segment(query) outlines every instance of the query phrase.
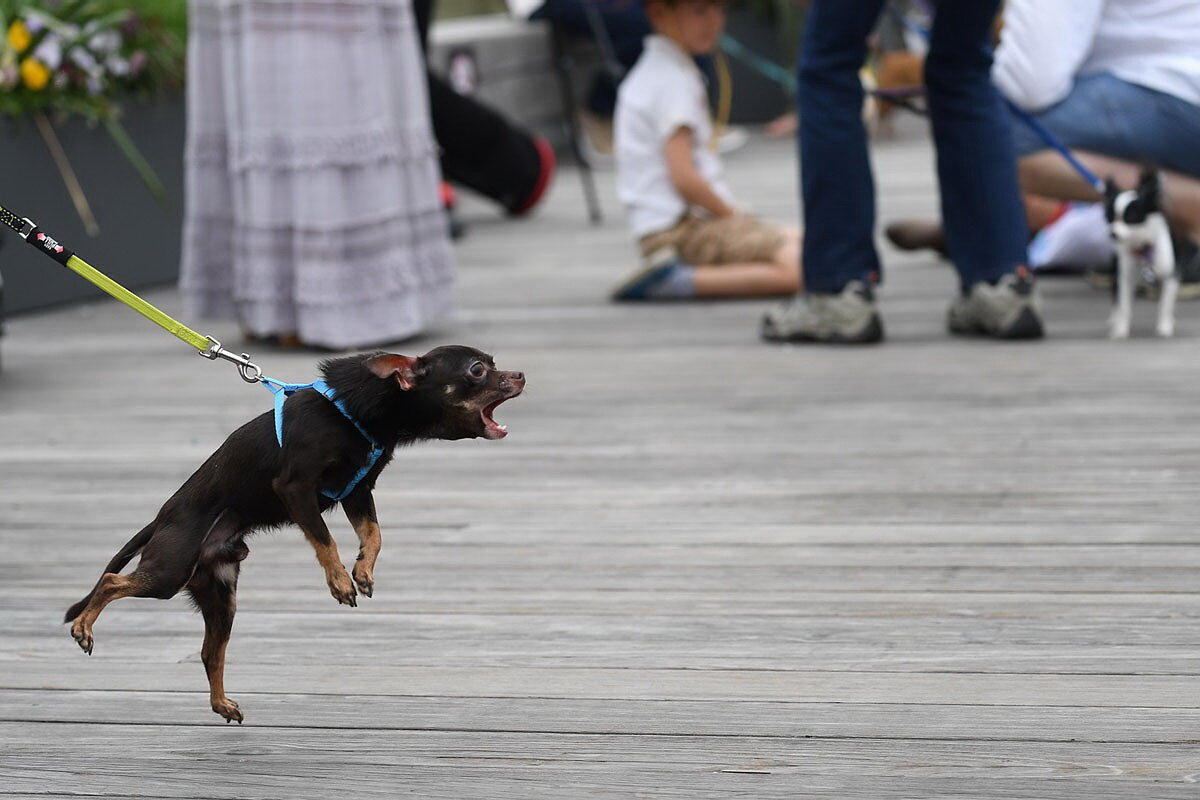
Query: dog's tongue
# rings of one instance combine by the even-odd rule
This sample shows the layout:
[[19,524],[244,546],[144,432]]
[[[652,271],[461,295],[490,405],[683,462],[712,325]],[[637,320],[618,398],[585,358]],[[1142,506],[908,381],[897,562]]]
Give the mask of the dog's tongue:
[[508,435],[507,427],[496,422],[493,417],[496,408],[505,401],[501,400],[484,407],[481,411],[481,415],[485,425],[485,434],[488,439],[501,439]]

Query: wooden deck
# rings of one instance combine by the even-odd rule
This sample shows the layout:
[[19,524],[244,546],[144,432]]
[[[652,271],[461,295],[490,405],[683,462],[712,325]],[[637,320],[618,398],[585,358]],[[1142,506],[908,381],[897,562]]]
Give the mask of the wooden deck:
[[[401,454],[377,491],[385,543],[374,597],[349,610],[330,599],[310,548],[294,529],[255,538],[243,577],[226,684],[247,715],[245,726],[226,726],[209,709],[199,653],[202,624],[183,600],[117,602],[97,624],[95,656],[84,657],[60,622],[63,610],[88,590],[106,561],[235,425],[268,407],[268,397],[111,302],[15,319],[0,345],[0,798],[584,798],[1200,798],[1200,535],[1197,531],[1198,307],[1181,303],[1178,339],[1151,339],[1151,307],[1138,307],[1138,338],[1119,344],[1104,340],[1107,298],[1074,280],[1043,281],[1050,339],[1015,345],[949,339],[942,318],[955,282],[945,264],[884,252],[891,269],[881,298],[890,341],[870,350],[766,347],[755,339],[762,302],[620,308],[601,299],[632,261],[608,175],[600,178],[610,219],[599,229],[585,224],[578,181],[567,171],[533,220],[506,222],[481,205],[470,205],[471,236],[459,247],[462,312],[402,353],[450,341],[479,345],[530,377],[528,393],[499,414],[513,432],[505,442],[432,443]],[[735,189],[761,212],[787,221],[796,217],[793,145],[760,141],[728,159]],[[934,211],[929,145],[914,137],[878,147],[881,218]],[[309,380],[317,357],[257,350],[258,361],[277,378]],[[354,537],[339,513],[332,524],[346,554]],[[149,297],[178,314],[177,295],[165,289]],[[232,325],[196,326],[236,342]]]

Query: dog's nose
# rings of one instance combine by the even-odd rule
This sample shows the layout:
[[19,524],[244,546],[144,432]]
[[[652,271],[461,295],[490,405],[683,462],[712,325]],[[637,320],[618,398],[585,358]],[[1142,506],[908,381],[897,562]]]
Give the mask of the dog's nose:
[[511,376],[513,380],[522,382],[526,379],[523,372],[512,372]]

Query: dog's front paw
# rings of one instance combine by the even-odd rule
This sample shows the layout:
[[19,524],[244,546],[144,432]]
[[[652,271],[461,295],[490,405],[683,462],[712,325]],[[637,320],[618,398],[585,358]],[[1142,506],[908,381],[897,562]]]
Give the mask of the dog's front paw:
[[84,652],[89,656],[92,654],[94,641],[90,628],[87,628],[77,621],[71,626],[71,633],[72,637]]
[[369,598],[373,596],[373,588],[374,586],[372,573],[359,563],[355,567],[353,574],[353,580],[359,591],[363,595]]
[[213,711],[221,716],[225,719],[227,724],[232,721],[236,721],[241,724],[244,718],[237,703],[226,697],[223,697],[213,701],[211,705]]
[[327,582],[332,596],[341,604],[356,607],[356,591],[348,573],[343,569],[339,572],[327,576]]

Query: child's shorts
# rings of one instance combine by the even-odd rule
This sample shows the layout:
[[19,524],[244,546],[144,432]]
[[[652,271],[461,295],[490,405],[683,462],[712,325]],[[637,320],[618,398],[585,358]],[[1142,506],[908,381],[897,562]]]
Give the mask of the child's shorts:
[[675,247],[681,260],[692,265],[713,265],[748,262],[768,262],[773,260],[784,239],[783,231],[775,226],[741,214],[728,217],[702,218],[688,215],[671,228],[644,236],[638,241],[642,254],[647,255],[669,244]]

